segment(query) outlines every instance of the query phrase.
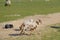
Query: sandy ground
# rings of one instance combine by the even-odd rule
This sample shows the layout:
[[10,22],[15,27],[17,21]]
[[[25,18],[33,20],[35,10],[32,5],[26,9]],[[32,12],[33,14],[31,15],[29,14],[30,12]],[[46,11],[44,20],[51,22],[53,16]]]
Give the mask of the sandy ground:
[[[48,25],[59,23],[60,23],[60,13],[52,13],[54,14],[43,15],[39,15],[29,16],[22,19],[11,21],[0,23],[0,38],[6,38],[10,37],[11,34],[19,34],[19,31],[16,31],[20,28],[19,27],[24,20],[27,19],[33,18],[34,19],[40,18],[42,20],[42,24],[39,25],[37,29],[38,30],[39,29],[43,30],[44,27]],[[10,29],[5,29],[3,28],[5,24],[9,24],[7,23],[15,25],[14,26],[14,28]]]

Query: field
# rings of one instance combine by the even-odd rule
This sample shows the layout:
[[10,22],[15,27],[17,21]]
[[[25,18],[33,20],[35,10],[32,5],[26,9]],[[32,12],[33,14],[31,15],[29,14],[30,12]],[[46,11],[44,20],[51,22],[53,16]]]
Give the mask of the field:
[[[9,21],[9,20],[13,20],[25,17],[26,16],[34,15],[38,14],[36,15],[42,14],[46,14],[51,13],[60,12],[60,0],[52,0],[48,1],[42,0],[33,0],[32,2],[29,0],[11,0],[12,2],[11,6],[9,7],[5,7],[4,4],[5,1],[4,0],[0,0],[0,22]],[[12,15],[13,15],[13,16],[12,17]]]
[[[0,40],[60,40],[60,0],[52,0],[48,1],[44,0],[31,0],[33,1],[29,0],[11,0],[12,2],[11,6],[9,6],[5,7],[4,4],[5,1],[4,0],[0,0]],[[23,21],[23,20],[27,19],[26,18],[35,18],[33,19],[40,18],[42,20],[42,24],[38,26],[39,27],[35,30],[37,31],[34,31],[32,35],[19,35],[20,32],[18,30],[20,25]],[[10,29],[5,29],[3,28],[5,24],[7,24],[8,23],[12,23],[14,26],[14,28]],[[59,28],[51,28],[51,26],[59,26]],[[24,19],[24,18],[25,18],[25,19]]]

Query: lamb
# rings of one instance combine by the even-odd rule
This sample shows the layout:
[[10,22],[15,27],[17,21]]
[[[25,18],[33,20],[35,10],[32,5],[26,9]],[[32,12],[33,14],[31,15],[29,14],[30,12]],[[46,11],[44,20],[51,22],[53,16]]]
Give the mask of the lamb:
[[41,20],[36,20],[36,21],[32,19],[28,19],[30,20],[25,20],[21,25],[19,28],[20,28],[20,34],[23,34],[27,32],[28,31],[34,31],[37,27],[39,24],[40,22],[41,24]]
[[11,4],[11,0],[6,0],[5,2],[5,6],[10,6]]

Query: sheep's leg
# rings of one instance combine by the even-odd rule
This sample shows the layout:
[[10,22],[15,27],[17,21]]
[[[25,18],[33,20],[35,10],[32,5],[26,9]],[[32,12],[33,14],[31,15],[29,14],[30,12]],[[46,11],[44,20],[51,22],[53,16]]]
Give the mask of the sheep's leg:
[[25,32],[26,31],[22,30],[21,29],[20,34],[25,34]]

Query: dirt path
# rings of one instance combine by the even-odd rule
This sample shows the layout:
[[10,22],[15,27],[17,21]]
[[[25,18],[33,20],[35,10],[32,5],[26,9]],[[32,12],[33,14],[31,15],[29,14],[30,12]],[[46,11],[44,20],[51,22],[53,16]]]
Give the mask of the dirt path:
[[[60,23],[60,13],[52,13],[54,14],[42,15],[37,15],[26,17],[23,19],[21,19],[13,21],[6,22],[2,23],[0,23],[0,38],[4,38],[11,37],[9,35],[17,33],[18,35],[19,31],[14,30],[16,29],[19,29],[19,27],[23,21],[23,20],[32,18],[35,19],[40,18],[42,20],[42,24],[40,25],[39,26],[37,29],[41,29],[48,25],[59,23]],[[14,26],[14,28],[12,29],[3,29],[4,25],[8,23],[12,23]]]

